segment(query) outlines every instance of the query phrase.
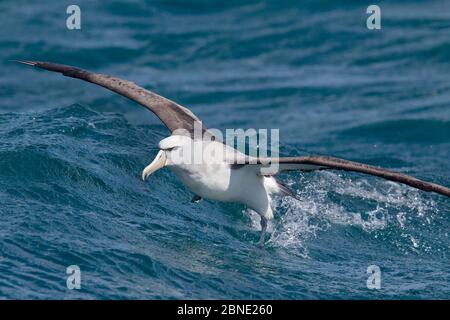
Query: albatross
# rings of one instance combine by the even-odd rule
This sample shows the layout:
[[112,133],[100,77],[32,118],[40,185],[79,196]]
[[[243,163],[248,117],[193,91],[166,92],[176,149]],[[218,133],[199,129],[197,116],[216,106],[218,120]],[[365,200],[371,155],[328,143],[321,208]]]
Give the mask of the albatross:
[[[260,217],[261,228],[258,246],[262,248],[265,243],[265,237],[268,221],[273,218],[273,211],[271,207],[271,200],[274,195],[289,196],[295,197],[295,194],[275,177],[279,172],[286,171],[343,170],[376,176],[428,192],[433,192],[450,197],[450,189],[441,185],[424,181],[408,175],[370,165],[328,156],[251,157],[222,142],[211,137],[211,133],[190,110],[168,99],[141,87],[132,82],[111,76],[87,71],[76,67],[48,62],[18,60],[17,62],[39,68],[63,74],[68,77],[80,79],[103,87],[133,100],[155,114],[170,131],[171,135],[159,142],[159,151],[154,159],[142,172],[142,178],[145,182],[147,177],[159,169],[169,167],[194,195],[192,202],[197,202],[203,198],[219,201],[240,203],[255,211]],[[199,162],[192,162],[191,151],[199,139],[202,144],[201,152],[207,149],[208,156]],[[202,133],[200,139],[195,133],[196,128],[201,128]]]

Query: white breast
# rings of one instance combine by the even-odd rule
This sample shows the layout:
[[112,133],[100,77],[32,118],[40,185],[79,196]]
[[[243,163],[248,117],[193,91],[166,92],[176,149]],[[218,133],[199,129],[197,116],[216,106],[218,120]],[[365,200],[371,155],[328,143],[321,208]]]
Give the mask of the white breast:
[[193,165],[175,166],[171,168],[177,175],[182,182],[194,193],[202,197],[222,201],[232,201],[233,193],[230,187],[231,168],[226,164],[215,164],[209,165],[203,164],[205,165]]

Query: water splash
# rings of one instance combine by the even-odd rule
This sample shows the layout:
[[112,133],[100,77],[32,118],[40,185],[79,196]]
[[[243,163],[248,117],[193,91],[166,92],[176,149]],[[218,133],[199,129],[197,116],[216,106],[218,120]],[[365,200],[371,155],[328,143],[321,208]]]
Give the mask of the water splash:
[[[321,172],[310,176],[304,175],[299,175],[298,179],[290,178],[287,182],[294,190],[298,189],[297,194],[301,201],[291,198],[275,198],[272,204],[276,211],[278,217],[272,225],[272,233],[269,241],[269,245],[286,248],[298,248],[304,256],[308,256],[308,242],[335,225],[339,225],[356,228],[368,236],[377,239],[389,241],[394,238],[393,244],[404,252],[421,250],[426,251],[431,249],[426,245],[426,241],[422,241],[418,225],[430,225],[436,217],[440,214],[438,205],[434,199],[420,191],[401,185],[372,177],[368,178],[355,177],[351,174],[343,174],[331,172]],[[252,224],[258,229],[259,219],[256,214]]]

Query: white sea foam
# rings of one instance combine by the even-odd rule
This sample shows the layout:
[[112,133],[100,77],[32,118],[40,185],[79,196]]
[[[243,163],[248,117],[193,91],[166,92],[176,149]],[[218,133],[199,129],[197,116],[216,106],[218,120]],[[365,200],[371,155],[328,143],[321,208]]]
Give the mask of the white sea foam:
[[[368,233],[375,232],[374,237],[378,237],[380,232],[387,228],[398,228],[401,233],[406,235],[407,241],[412,249],[418,248],[421,242],[416,234],[410,235],[411,228],[408,224],[412,218],[420,219],[424,223],[430,224],[439,207],[432,198],[425,196],[423,192],[408,187],[384,180],[363,179],[332,172],[320,172],[312,180],[302,175],[299,180],[301,185],[299,190],[297,181],[287,181],[287,185],[294,185],[294,190],[298,188],[297,195],[301,201],[288,197],[274,199],[272,204],[279,216],[272,223],[271,236],[268,244],[277,247],[292,247],[299,248],[306,257],[308,253],[307,246],[308,241],[317,237],[320,231],[324,231],[336,224],[356,227]],[[256,213],[252,213],[252,223],[254,228],[259,230],[259,218]],[[350,201],[357,202],[356,208],[345,204]],[[357,211],[362,206],[360,212]]]

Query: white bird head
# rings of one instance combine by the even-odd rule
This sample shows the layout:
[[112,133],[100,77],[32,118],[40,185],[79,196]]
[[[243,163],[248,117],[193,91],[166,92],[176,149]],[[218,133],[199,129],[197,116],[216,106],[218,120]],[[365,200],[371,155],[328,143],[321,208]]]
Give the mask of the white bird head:
[[193,140],[190,137],[182,135],[173,135],[164,139],[159,142],[159,148],[160,150],[152,162],[143,170],[142,175],[142,179],[145,181],[148,176],[154,172],[166,166],[177,165],[189,159],[182,158],[188,153],[185,151],[191,151],[192,149]]

